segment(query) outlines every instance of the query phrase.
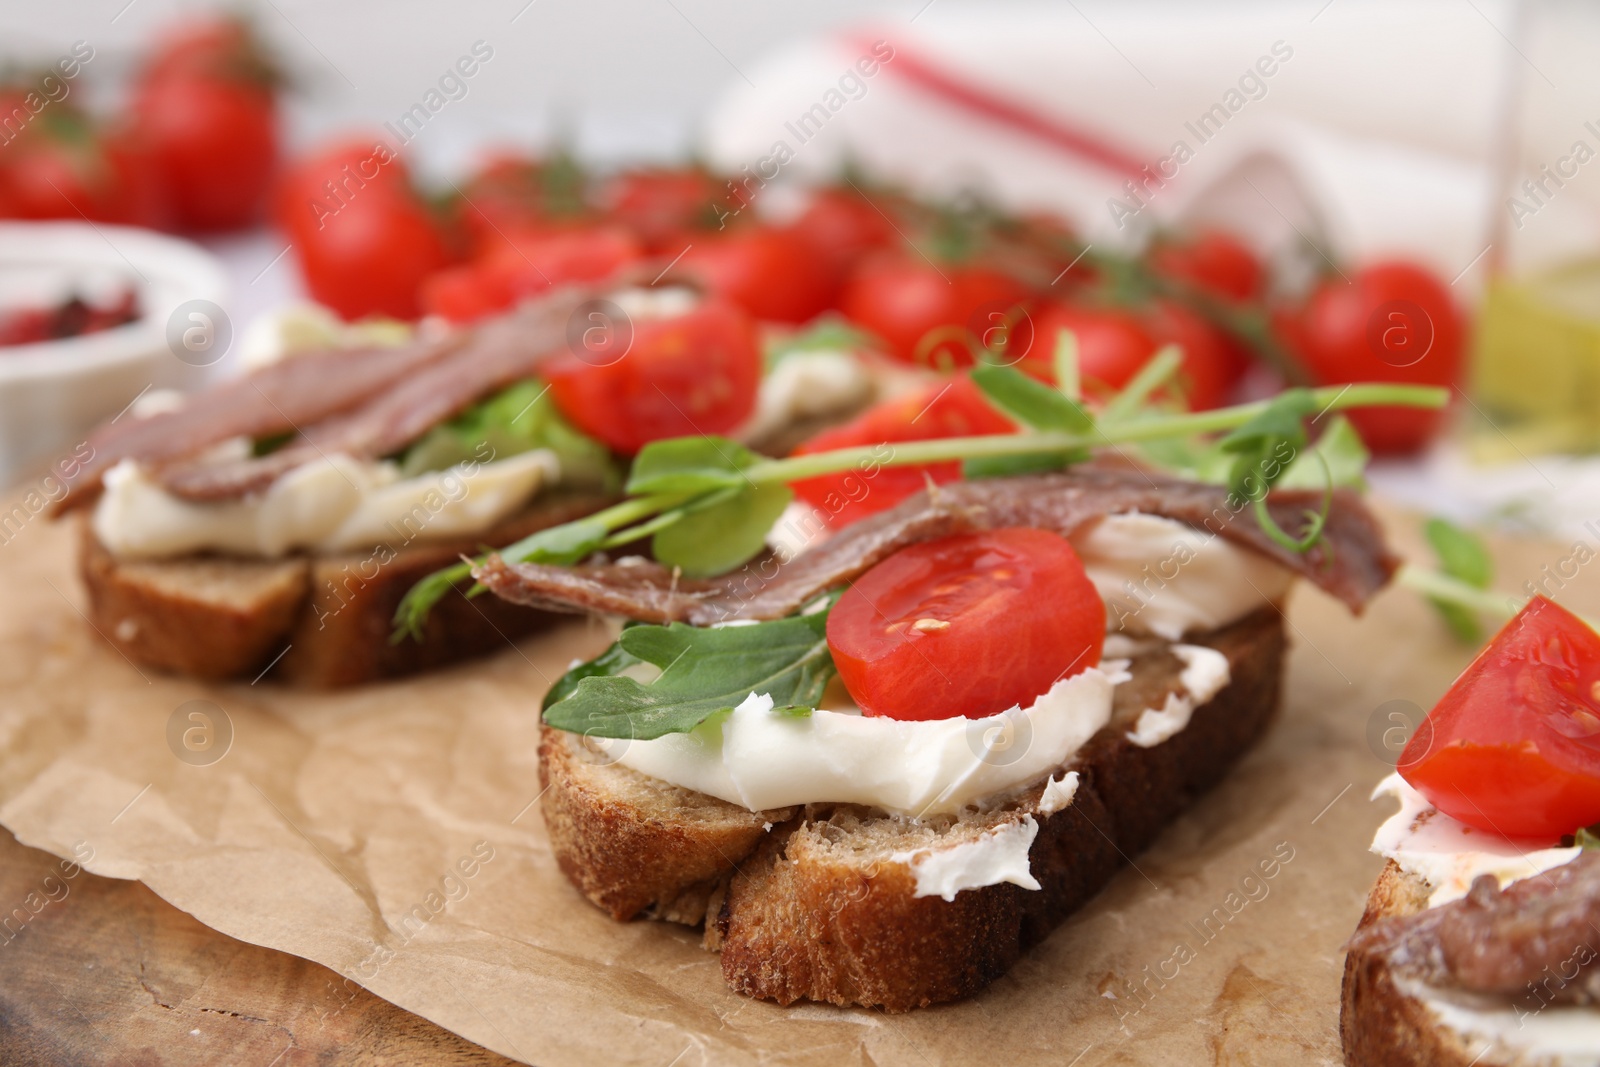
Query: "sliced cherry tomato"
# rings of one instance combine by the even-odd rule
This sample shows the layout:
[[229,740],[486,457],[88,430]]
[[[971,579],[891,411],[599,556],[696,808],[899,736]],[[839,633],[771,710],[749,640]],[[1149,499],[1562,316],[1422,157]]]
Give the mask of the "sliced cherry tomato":
[[1242,241],[1223,231],[1206,228],[1184,238],[1163,240],[1152,248],[1149,258],[1152,269],[1165,276],[1187,282],[1203,291],[1226,300],[1240,302],[1255,299],[1261,295],[1265,281],[1265,272],[1258,258]]
[[568,351],[550,362],[543,373],[561,412],[578,427],[621,453],[633,453],[652,441],[694,434],[727,434],[747,419],[754,409],[761,371],[761,356],[755,323],[738,307],[712,297],[681,316],[633,319],[630,326],[598,322],[597,329],[608,332],[583,351]]
[[1175,302],[1158,300],[1139,313],[1117,307],[1095,307],[1056,303],[1035,310],[1032,323],[1038,342],[1018,367],[1044,381],[1055,381],[1054,351],[1061,330],[1071,330],[1077,339],[1080,377],[1089,396],[1103,398],[1123,388],[1165,343],[1177,344],[1184,350],[1177,390],[1192,411],[1220,406],[1245,368],[1220,331],[1196,313]]
[[1006,272],[976,263],[936,265],[912,253],[891,253],[865,260],[854,270],[839,299],[840,308],[849,319],[880,337],[894,356],[906,362],[945,368],[968,366],[975,362],[975,348],[1002,347],[1021,356],[1023,347],[1008,336],[1018,320],[1028,289]]
[[1505,836],[1552,839],[1600,821],[1600,637],[1574,614],[1538,595],[1487,646],[1448,691],[1404,749],[1398,766],[1403,777],[1442,812],[1468,825]]
[[[943,438],[1015,433],[1018,426],[995,410],[969,378],[962,376],[906,396],[881,402],[845,424],[822,431],[794,449],[795,456],[843,448]],[[886,466],[871,463],[862,469],[810,478],[791,485],[799,498],[815,506],[830,524],[838,527],[890,508],[925,488],[929,480],[941,485],[961,479],[961,466],[957,461],[924,465]]]
[[[1280,321],[1280,329],[1315,380],[1321,384],[1379,381],[1446,386],[1456,383],[1462,367],[1464,324],[1446,286],[1428,270],[1411,263],[1392,261],[1373,264],[1357,271],[1350,280],[1332,276],[1317,286],[1300,312]],[[1409,408],[1379,407],[1351,409],[1349,418],[1373,451],[1391,454],[1414,452],[1431,440],[1443,422],[1444,411]]]
[[132,109],[139,140],[150,149],[170,220],[181,229],[201,231],[237,229],[258,219],[265,206],[278,160],[277,110],[271,90],[253,82],[200,73],[176,72],[142,83],[134,93]]
[[695,235],[673,270],[696,280],[710,292],[737,303],[760,320],[802,324],[826,308],[830,293],[826,269],[806,241],[791,229],[760,225],[745,225],[721,232]]
[[1056,533],[1032,528],[1004,528],[917,544],[895,553],[856,580],[831,611],[826,628],[828,645],[842,682],[866,715],[908,720],[985,717],[1030,704],[1057,681],[1099,664],[1105,633],[1105,605],[1071,545]]

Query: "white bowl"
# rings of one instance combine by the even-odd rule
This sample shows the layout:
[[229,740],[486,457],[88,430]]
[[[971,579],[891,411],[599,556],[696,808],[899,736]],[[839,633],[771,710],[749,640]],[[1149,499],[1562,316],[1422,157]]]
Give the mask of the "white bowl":
[[115,416],[143,392],[153,388],[193,389],[210,377],[216,360],[186,352],[181,360],[168,341],[170,318],[187,302],[201,299],[223,307],[227,298],[227,275],[219,260],[193,243],[135,228],[67,222],[0,222],[0,285],[26,271],[120,272],[136,287],[141,317],[135,322],[98,333],[28,345],[0,347],[0,488],[69,458],[96,424]]

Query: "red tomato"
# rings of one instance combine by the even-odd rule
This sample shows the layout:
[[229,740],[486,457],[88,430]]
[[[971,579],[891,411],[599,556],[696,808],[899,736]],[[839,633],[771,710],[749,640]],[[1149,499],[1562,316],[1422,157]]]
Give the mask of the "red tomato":
[[1105,606],[1072,546],[1058,534],[1033,528],[1005,528],[923,542],[897,552],[858,578],[833,607],[826,626],[828,645],[841,679],[865,715],[908,720],[985,717],[1030,704],[1057,681],[1099,664],[1105,633]]
[[602,189],[600,198],[611,218],[633,230],[651,251],[675,255],[694,239],[688,232],[720,223],[728,193],[726,186],[710,173],[700,169],[649,169],[626,172],[614,178]]
[[277,225],[293,236],[319,231],[348,202],[371,195],[407,201],[414,199],[409,172],[403,160],[380,137],[354,135],[323,146],[296,161],[279,176],[273,196],[273,217]]
[[450,268],[428,279],[422,287],[421,300],[424,312],[442,315],[454,322],[467,322],[514,305],[520,300],[561,284],[599,281],[615,276],[622,268],[643,258],[643,249],[630,232],[613,226],[561,231],[519,231],[496,237],[496,244],[484,252],[476,263]]
[[[879,403],[845,424],[822,431],[794,449],[794,456],[851,447],[943,438],[1015,433],[1017,426],[993,408],[969,378],[962,376],[945,383],[936,383],[914,394]],[[961,479],[961,466],[957,461],[922,465],[886,466],[871,464],[859,470],[820,476],[793,483],[792,487],[799,498],[813,505],[834,526],[841,526],[892,507],[925,488],[930,479],[938,485]]]
[[840,308],[850,320],[880,337],[899,360],[926,365],[968,366],[975,362],[973,347],[996,343],[996,329],[1008,334],[1028,290],[1023,284],[1006,273],[978,264],[949,264],[938,267],[917,255],[889,254],[865,261],[852,273],[839,300]]
[[1172,301],[1157,301],[1140,313],[1114,307],[1097,308],[1058,303],[1036,310],[1032,318],[1037,342],[1019,368],[1044,381],[1055,381],[1054,352],[1061,330],[1071,330],[1077,339],[1080,376],[1090,396],[1106,396],[1123,388],[1165,343],[1178,344],[1184,352],[1179,374],[1178,389],[1191,411],[1220,406],[1245,368],[1220,331],[1199,315]]
[[1186,282],[1212,295],[1235,302],[1251,300],[1260,296],[1265,282],[1265,272],[1260,262],[1248,246],[1228,233],[1210,228],[1200,230],[1185,239],[1162,241],[1154,246],[1149,257],[1152,268],[1160,274]]
[[825,308],[828,297],[828,282],[824,268],[804,240],[791,230],[754,224],[718,233],[697,234],[675,269],[703,285],[710,292],[737,304],[762,321],[804,323]]
[[448,267],[427,277],[420,287],[418,300],[423,314],[440,316],[454,323],[469,323],[512,306],[516,298],[498,279],[488,276],[479,264],[473,263]]
[[1401,754],[1400,774],[1442,812],[1468,825],[1505,836],[1552,839],[1600,821],[1600,637],[1576,616],[1538,595],[1487,646],[1447,692]]
[[277,111],[271,91],[253,83],[196,73],[173,73],[141,84],[134,94],[132,108],[139,139],[150,149],[171,220],[178,227],[191,230],[238,229],[256,220],[264,207],[278,158]]
[[[1338,276],[1323,280],[1297,314],[1280,323],[1289,343],[1317,382],[1332,385],[1366,381],[1395,382],[1447,386],[1455,383],[1462,368],[1464,324],[1445,285],[1425,268],[1392,260],[1364,267],[1348,282]],[[1346,413],[1374,452],[1395,454],[1417,451],[1435,435],[1444,417],[1443,411],[1383,407],[1354,409]]]
[[447,232],[409,185],[405,167],[386,145],[372,140],[353,140],[327,147],[293,166],[278,185],[276,213],[288,232],[311,296],[349,320],[376,313],[412,320],[420,314],[419,289],[424,280],[450,264],[452,256]]
[[0,154],[0,211],[5,217],[40,219],[79,219],[148,226],[162,222],[160,194],[153,181],[148,152],[126,130],[108,131],[97,127],[85,116],[58,104],[36,117]]
[[322,230],[302,235],[295,245],[310,296],[350,320],[376,314],[409,320],[420,315],[418,291],[422,281],[448,264],[451,257],[437,223],[420,203],[357,197],[326,222]]
[[1183,351],[1179,387],[1191,411],[1208,410],[1225,404],[1232,388],[1248,370],[1248,359],[1230,337],[1198,313],[1174,301],[1156,300],[1142,315],[1144,326],[1159,346],[1170,343],[1179,345]]
[[[714,298],[677,317],[634,320],[629,344],[623,334],[609,334],[604,345],[581,352],[568,351],[547,364],[543,373],[561,412],[581,429],[622,453],[633,453],[652,441],[694,434],[723,434],[743,423],[753,411],[760,380],[762,360],[755,324],[741,309]],[[601,329],[615,329],[614,324],[600,323]]]
[[236,17],[190,17],[181,23],[166,29],[145,62],[139,77],[147,81],[178,74],[202,74],[247,73],[247,65],[255,65],[258,74],[266,62],[248,22]]
[[464,228],[471,234],[475,248],[495,247],[510,233],[557,229],[591,219],[584,200],[585,176],[576,164],[562,156],[546,161],[504,152],[493,155],[466,184],[457,212]]
[[795,229],[824,261],[832,275],[841,279],[852,266],[870,251],[888,246],[897,238],[896,229],[884,211],[853,189],[834,187],[814,191],[806,209],[795,223]]

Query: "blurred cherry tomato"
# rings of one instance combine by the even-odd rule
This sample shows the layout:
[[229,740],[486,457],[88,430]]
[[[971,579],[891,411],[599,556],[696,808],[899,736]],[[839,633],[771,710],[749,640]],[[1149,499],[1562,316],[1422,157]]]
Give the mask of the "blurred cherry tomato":
[[841,283],[848,270],[868,252],[890,245],[897,237],[893,223],[881,208],[853,189],[842,187],[825,187],[813,192],[808,206],[796,222],[795,229],[825,263],[830,274]]
[[609,217],[633,230],[651,251],[675,255],[693,240],[687,236],[691,231],[719,225],[727,208],[721,205],[727,197],[727,187],[710,173],[700,168],[659,168],[629,171],[614,177],[601,190],[600,199]]
[[1025,286],[1007,273],[977,263],[937,265],[912,253],[888,253],[863,261],[852,274],[839,300],[840,308],[850,320],[881,338],[894,356],[906,362],[930,366],[968,366],[975,362],[975,346],[1023,348],[1009,337],[1028,292]]
[[699,282],[710,292],[734,302],[762,321],[803,323],[827,307],[829,286],[826,270],[807,242],[792,229],[755,224],[695,235],[687,252],[680,258],[673,270]]
[[[1018,427],[990,405],[976,385],[964,374],[948,382],[934,383],[915,393],[881,402],[845,424],[822,431],[794,449],[794,456],[857,446],[884,445],[888,455],[892,443],[943,438],[1015,433]],[[961,479],[961,463],[946,462],[923,465],[885,466],[873,463],[852,471],[815,477],[796,482],[791,486],[799,498],[813,505],[832,526],[841,526],[887,509],[924,489],[930,479],[938,485]]]
[[1224,231],[1206,228],[1189,235],[1157,241],[1149,255],[1150,266],[1160,274],[1186,282],[1212,295],[1235,303],[1259,298],[1264,288],[1265,273],[1261,263],[1247,245]]
[[585,201],[586,176],[576,162],[562,155],[544,161],[511,151],[493,154],[465,184],[457,211],[461,224],[472,239],[475,248],[492,247],[510,233],[563,228],[574,225],[592,224],[592,215]]
[[[1445,285],[1427,269],[1404,261],[1385,261],[1362,268],[1349,280],[1336,276],[1323,279],[1297,313],[1279,319],[1279,329],[1317,383],[1331,385],[1368,381],[1453,386],[1462,369],[1464,323]],[[1346,413],[1369,447],[1377,453],[1396,454],[1414,452],[1433,438],[1443,421],[1444,411],[1380,407],[1354,409]]]
[[439,314],[455,322],[467,322],[512,305],[525,298],[561,284],[601,281],[615,276],[621,269],[643,258],[644,251],[632,233],[616,226],[556,231],[519,231],[503,234],[474,263],[450,268],[429,278],[423,285],[421,300],[424,313]]
[[278,188],[277,210],[289,234],[311,296],[349,320],[376,313],[411,320],[419,315],[419,288],[424,280],[450,264],[452,256],[445,229],[407,183],[406,169],[387,147],[370,141],[343,142],[316,153],[288,170]]
[[1072,330],[1077,342],[1080,378],[1089,397],[1105,397],[1125,387],[1165,343],[1177,344],[1184,350],[1177,389],[1191,410],[1204,410],[1221,405],[1244,368],[1226,344],[1224,334],[1198,314],[1172,301],[1158,300],[1138,313],[1118,307],[1089,307],[1056,302],[1034,311],[1035,348],[1018,367],[1044,381],[1055,382],[1054,351],[1061,330]]
[[1457,680],[1406,745],[1398,764],[1401,775],[1445,814],[1490,834],[1551,840],[1600,821],[1600,637],[1574,614],[1538,595],[1489,644]]
[[548,363],[542,373],[561,412],[579,428],[621,453],[632,454],[652,441],[694,434],[725,434],[744,422],[754,409],[763,361],[754,322],[738,306],[710,297],[686,313],[660,318],[636,317],[627,325],[604,323],[599,327],[610,332],[595,346],[566,352]]
[[0,216],[29,219],[88,219],[92,221],[147,226],[159,225],[162,220],[160,191],[155,183],[148,151],[126,130],[109,130],[98,126],[85,115],[64,104],[52,104],[36,116],[0,153]]
[[409,171],[402,159],[379,136],[354,135],[329,143],[300,158],[280,175],[273,193],[273,220],[290,235],[317,230],[346,203],[367,194],[404,200],[414,199]]
[[195,73],[178,72],[146,82],[136,89],[132,104],[133,119],[140,141],[149,147],[171,221],[181,229],[204,231],[238,229],[258,219],[264,207],[278,159],[277,111],[272,91],[250,83]]

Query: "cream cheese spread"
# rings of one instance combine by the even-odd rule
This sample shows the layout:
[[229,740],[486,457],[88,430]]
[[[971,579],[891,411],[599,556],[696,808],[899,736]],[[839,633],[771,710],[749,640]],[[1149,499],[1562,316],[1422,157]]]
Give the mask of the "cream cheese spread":
[[1476,877],[1491,873],[1503,886],[1575,860],[1582,850],[1576,847],[1561,848],[1548,841],[1513,841],[1466,825],[1439,811],[1397,773],[1387,777],[1373,790],[1373,800],[1386,795],[1400,801],[1400,810],[1379,827],[1370,850],[1394,861],[1402,870],[1427,882],[1432,888],[1428,906],[1436,906],[1464,897]]
[[1026,815],[1021,821],[1008,823],[985,833],[977,839],[948,847],[911,850],[891,854],[890,861],[909,865],[915,879],[914,897],[938,896],[952,902],[960,891],[1008,882],[1030,890],[1039,890],[1043,887],[1031,874],[1029,852],[1040,828],[1032,815]]
[[468,463],[403,479],[394,463],[360,461],[339,453],[304,464],[281,476],[262,494],[233,501],[196,503],[171,495],[147,469],[126,458],[104,474],[104,491],[91,518],[95,534],[111,553],[122,558],[167,558],[208,549],[273,558],[297,549],[333,551],[470,536],[488,529],[520,508],[543,486],[559,478],[559,460],[550,450],[535,450],[488,463]]
[[954,812],[981,799],[1038,779],[1057,769],[1110,719],[1114,686],[1128,677],[1121,663],[1106,663],[1059,681],[1031,704],[989,717],[910,721],[860,715],[859,710],[817,710],[806,716],[775,711],[770,696],[754,693],[726,716],[714,717],[689,733],[610,744],[618,762],[639,772],[758,811],[806,803],[857,803],[912,817]]

